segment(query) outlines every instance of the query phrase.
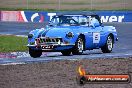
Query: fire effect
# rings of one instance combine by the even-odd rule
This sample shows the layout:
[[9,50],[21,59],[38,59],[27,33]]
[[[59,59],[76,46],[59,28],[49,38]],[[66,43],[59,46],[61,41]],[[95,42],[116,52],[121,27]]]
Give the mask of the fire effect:
[[86,75],[86,71],[81,67],[83,66],[79,66],[78,71],[80,76],[82,76]]

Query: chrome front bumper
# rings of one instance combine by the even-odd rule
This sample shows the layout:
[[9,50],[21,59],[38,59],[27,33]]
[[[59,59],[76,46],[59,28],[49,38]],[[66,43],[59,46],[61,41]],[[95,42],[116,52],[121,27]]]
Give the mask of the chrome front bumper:
[[[54,50],[58,50],[58,49],[60,50],[72,48],[71,47],[75,46],[75,44],[47,44],[43,45],[45,44],[41,45],[35,45],[37,44],[33,45],[28,44],[27,47],[41,50],[46,50],[44,51],[49,50],[47,51],[52,50],[50,51]],[[60,48],[62,49],[60,49],[58,48]]]
[[34,44],[30,44],[30,42],[27,46],[27,47],[35,49],[46,50],[56,50],[60,49],[61,50],[65,49],[69,49],[75,45],[75,44],[70,43],[65,41],[63,41],[63,39],[58,37],[54,38],[46,37],[42,37],[40,38],[36,38]]

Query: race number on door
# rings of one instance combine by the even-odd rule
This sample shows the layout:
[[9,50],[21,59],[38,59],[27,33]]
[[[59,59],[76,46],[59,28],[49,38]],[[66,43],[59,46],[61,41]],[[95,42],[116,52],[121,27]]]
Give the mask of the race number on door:
[[100,41],[100,33],[93,33],[93,43],[99,43]]

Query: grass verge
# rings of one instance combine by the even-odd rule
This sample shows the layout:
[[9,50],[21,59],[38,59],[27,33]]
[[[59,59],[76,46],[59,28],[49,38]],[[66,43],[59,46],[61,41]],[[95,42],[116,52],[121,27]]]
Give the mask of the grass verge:
[[27,38],[25,37],[20,37],[12,35],[0,35],[0,52],[13,52],[22,51],[26,51],[29,49],[26,47],[27,43]]
[[95,9],[93,8],[92,10],[89,8],[88,10],[88,8],[74,9],[69,9],[71,10],[67,9],[60,10],[54,9],[35,9],[37,8],[32,9],[28,8],[30,9],[22,8],[0,8],[1,11],[23,11],[21,10],[28,11],[45,11],[52,12],[61,11],[132,11],[132,9],[112,9],[114,10],[107,9],[109,10],[105,9],[101,10],[102,9]]

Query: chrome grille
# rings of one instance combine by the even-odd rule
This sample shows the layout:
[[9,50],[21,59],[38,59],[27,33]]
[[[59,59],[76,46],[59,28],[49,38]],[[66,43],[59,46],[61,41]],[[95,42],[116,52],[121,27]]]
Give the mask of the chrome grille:
[[42,43],[55,43],[62,42],[62,38],[38,38],[37,37],[36,42],[41,44]]

